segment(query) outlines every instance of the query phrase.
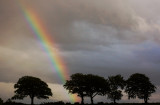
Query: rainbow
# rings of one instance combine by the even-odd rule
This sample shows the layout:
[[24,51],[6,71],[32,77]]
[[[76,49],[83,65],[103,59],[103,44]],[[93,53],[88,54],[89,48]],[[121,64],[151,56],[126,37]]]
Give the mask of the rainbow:
[[[45,29],[44,25],[37,14],[30,8],[26,8],[28,7],[24,6],[24,3],[21,3],[23,2],[19,0],[19,4],[22,9],[23,16],[24,16],[26,21],[27,21],[28,24],[31,28],[34,33],[35,37],[39,40],[40,43],[43,48],[43,50],[47,53],[49,60],[50,61],[54,71],[58,74],[58,76],[63,84],[65,83],[68,78],[69,80],[69,76],[67,68],[64,62],[60,56],[59,53],[59,49],[57,48],[55,43],[53,39],[49,33],[48,34],[46,27]],[[76,95],[73,95],[69,94],[70,99],[71,103],[75,103],[73,102],[79,101],[79,100]]]

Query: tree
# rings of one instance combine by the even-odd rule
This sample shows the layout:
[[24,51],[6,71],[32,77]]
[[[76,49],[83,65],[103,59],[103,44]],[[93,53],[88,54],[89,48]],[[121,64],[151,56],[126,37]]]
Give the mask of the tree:
[[108,98],[111,99],[111,102],[112,100],[115,105],[116,101],[116,100],[120,100],[123,95],[122,96],[122,91],[120,90],[115,90],[117,91],[112,91],[108,94]]
[[64,88],[65,88],[70,91],[68,92],[73,94],[77,93],[80,98],[81,96],[81,104],[84,104],[84,97],[87,96],[91,98],[91,102],[93,105],[93,98],[97,95],[105,95],[106,93],[109,89],[108,82],[102,77],[95,75],[89,74],[85,75],[80,73],[77,73],[72,75],[70,80],[66,80],[68,81],[64,84]]
[[93,98],[97,95],[106,95],[106,94],[109,90],[109,85],[107,81],[102,77],[96,75],[88,74],[88,76],[87,74],[85,78],[86,82],[86,89],[85,90],[88,97],[90,97],[91,101],[91,104],[95,104],[93,102]]
[[52,94],[51,90],[45,82],[38,78],[30,76],[25,76],[21,78],[20,78],[16,84],[14,86],[15,90],[16,88],[15,92],[15,96],[12,97],[12,99],[23,99],[25,97],[29,96],[31,99],[31,105],[33,105],[34,101],[34,98],[37,97],[39,99],[48,99],[50,95],[51,97],[52,95]]
[[120,100],[123,95],[122,96],[122,91],[121,90],[123,89],[125,85],[125,81],[121,75],[115,75],[117,76],[112,76],[108,77],[108,80],[110,88],[110,92],[108,94],[108,98],[111,99],[115,104],[116,102],[116,100]]
[[85,86],[86,88],[85,81],[85,75],[84,75],[80,73],[76,73],[76,74],[71,75],[71,79],[66,81],[65,85],[64,83],[64,88],[65,88],[70,91],[68,92],[73,94],[77,93],[78,95],[81,99],[81,104],[84,104],[84,97],[86,96],[85,91]]
[[0,97],[0,105],[4,104],[3,103],[3,101]]
[[12,103],[13,102],[12,99],[8,98],[10,99],[7,99],[5,103]]
[[143,99],[145,103],[148,103],[149,97],[150,97],[152,93],[154,93],[156,88],[150,81],[148,77],[147,78],[144,74],[134,73],[136,74],[132,74],[127,81],[127,85],[125,91],[126,92],[128,93],[128,98],[131,99],[129,98],[134,98],[138,97],[139,99]]

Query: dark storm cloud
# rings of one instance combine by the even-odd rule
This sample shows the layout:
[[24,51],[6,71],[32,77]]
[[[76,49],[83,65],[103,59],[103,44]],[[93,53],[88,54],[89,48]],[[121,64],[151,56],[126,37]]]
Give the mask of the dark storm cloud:
[[[73,1],[75,0],[67,1],[58,1],[48,0],[47,3],[42,0],[36,1],[27,0],[29,1],[24,1],[24,5],[29,8],[32,8],[39,16],[44,22],[49,31],[53,36],[57,43],[64,49],[68,50],[87,49],[91,49],[91,50],[100,45],[108,45],[116,42],[123,41],[120,43],[124,43],[128,42],[132,43],[136,43],[142,40],[145,40],[146,38],[141,32],[133,31],[140,28],[145,30],[147,24],[141,17],[137,16],[135,12],[130,6],[129,2],[120,0],[116,2],[112,0],[103,0],[100,2],[95,0],[89,1]],[[33,37],[29,31],[30,31],[26,25],[23,18],[22,14],[17,14],[18,11],[21,12],[20,8],[18,5],[18,1],[13,2],[14,6],[7,10],[1,12],[5,13],[10,15],[3,16],[8,18],[14,24],[9,24],[8,26],[11,30],[2,31],[5,36],[7,40],[14,38],[11,34],[16,33],[14,36],[20,37],[22,36]],[[13,39],[10,43],[13,44]],[[15,14],[13,11],[16,11],[16,16]],[[7,4],[8,6],[10,2]],[[4,37],[0,39],[4,39]]]
[[[37,2],[35,1],[26,1],[26,5],[27,4],[34,9],[45,22],[45,24],[56,40],[58,44],[65,45],[70,45],[72,44],[77,45],[80,43],[84,43],[88,44],[89,43],[93,44],[93,42],[101,44],[108,42],[111,38],[107,38],[106,31],[104,32],[105,29],[110,30],[110,28],[113,28],[113,31],[118,30],[124,29],[125,30],[131,30],[137,27],[138,27],[138,22],[139,22],[138,18],[134,13],[130,7],[129,8],[128,3],[121,1],[113,1],[109,0],[107,1],[103,0],[99,2],[95,0],[91,1],[72,1],[74,0],[68,1],[57,1],[49,0],[46,5],[45,1],[41,0]],[[118,31],[116,35],[120,38],[125,39],[125,35],[124,37],[122,33],[121,36]],[[112,33],[111,34],[111,36],[115,36]],[[96,31],[100,31],[98,32],[96,34]],[[101,41],[102,39],[106,41]]]
[[[146,40],[153,40],[157,39],[159,31],[158,24],[154,23],[149,23],[143,15],[138,15],[140,14],[137,9],[134,8],[135,5],[133,1],[123,1],[103,0],[100,2],[95,0],[89,1],[57,1],[49,0],[46,2],[42,0],[36,1],[26,0],[23,5],[34,10],[39,16],[43,21],[46,27],[51,34],[55,40],[57,45],[61,48],[61,54],[64,58],[69,66],[71,74],[80,71],[94,71],[97,73],[95,69],[102,69],[102,72],[108,69],[115,69],[114,72],[116,73],[118,69],[123,71],[127,71],[128,67],[132,71],[133,68],[137,67],[138,63],[136,64],[137,60],[138,62],[137,56],[134,52],[134,50],[143,48],[143,46],[139,47],[138,48],[136,42],[139,45]],[[46,75],[52,71],[48,70],[52,68],[48,65],[50,65],[46,56],[47,56],[39,45],[33,34],[25,21],[19,5],[18,1],[0,1],[5,5],[11,5],[10,8],[2,5],[0,13],[3,14],[1,20],[2,22],[1,27],[4,25],[8,27],[1,28],[1,32],[0,38],[1,42],[1,49],[2,61],[1,65],[6,65],[1,67],[3,71],[2,73],[4,74],[8,71],[16,71],[20,74],[15,77],[26,73],[23,71],[27,71],[31,74],[40,69],[40,75],[44,73],[42,69],[47,69]],[[21,65],[19,69],[23,70],[16,70],[19,63]],[[4,75],[2,80],[7,80]],[[28,61],[34,61],[33,64]],[[124,64],[129,63],[127,67]],[[136,66],[132,65],[133,61]],[[135,46],[133,50],[131,46]],[[4,22],[6,18],[8,21]],[[11,58],[10,62],[7,60]],[[49,76],[51,78],[53,79],[53,77]]]
[[[92,51],[99,50],[99,46],[103,46],[107,45],[111,43],[116,43],[117,41],[116,37],[119,33],[116,29],[120,30],[121,29],[131,29],[131,27],[135,27],[136,20],[133,17],[129,10],[129,7],[126,2],[122,3],[118,1],[118,4],[116,4],[112,1],[104,1],[100,2],[94,1],[58,1],[48,0],[47,4],[44,0],[34,1],[29,0],[24,2],[24,6],[31,8],[35,11],[44,22],[49,31],[53,36],[56,40],[56,42],[65,54],[68,51],[86,51],[84,50]],[[1,69],[3,76],[1,76],[1,81],[9,81],[9,78],[5,78],[7,73],[10,72],[10,76],[9,74],[8,77],[17,78],[21,75],[34,75],[39,70],[38,76],[40,74],[42,78],[45,68],[47,73],[45,74],[50,74],[49,69],[52,69],[47,61],[46,55],[42,49],[38,44],[39,42],[35,39],[33,34],[25,21],[20,7],[18,1],[14,1],[1,1],[1,5],[2,4],[6,6],[1,6],[1,11],[2,17],[1,22],[2,20],[1,29],[0,39],[1,47]],[[48,79],[49,78],[53,79],[53,77],[49,75]],[[16,81],[13,78],[12,81]],[[7,19],[7,21],[4,20]]]

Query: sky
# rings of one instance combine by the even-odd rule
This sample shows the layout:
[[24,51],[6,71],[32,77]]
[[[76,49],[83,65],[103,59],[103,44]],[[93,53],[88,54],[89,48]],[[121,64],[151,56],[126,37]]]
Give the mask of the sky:
[[[106,78],[109,76],[120,74],[126,79],[133,73],[142,73],[149,77],[152,83],[157,86],[157,91],[151,96],[150,102],[155,102],[159,101],[160,93],[160,84],[159,80],[160,68],[160,16],[159,12],[160,8],[160,0],[66,0],[23,0],[25,5],[33,10],[42,21],[46,29],[50,34],[56,45],[51,47],[57,46],[60,55],[68,68],[69,76],[75,73],[94,74],[102,76]],[[13,85],[17,82],[20,77],[27,75],[38,77],[48,83],[54,94],[49,101],[68,101],[67,92],[63,87],[63,85],[59,80],[57,74],[50,63],[47,54],[43,49],[39,41],[35,36],[25,19],[20,5],[18,0],[0,0],[0,89],[5,91],[0,92],[0,96],[4,101],[13,96],[14,92]],[[128,100],[125,94],[123,98],[120,102],[143,102],[143,100],[136,99],[132,100]],[[96,97],[94,102],[102,101],[109,102],[106,97]],[[28,102],[27,98],[24,102]]]

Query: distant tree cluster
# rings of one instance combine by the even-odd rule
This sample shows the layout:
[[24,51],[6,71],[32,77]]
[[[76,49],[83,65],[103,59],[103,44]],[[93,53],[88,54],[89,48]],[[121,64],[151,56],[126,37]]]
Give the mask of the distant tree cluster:
[[134,98],[138,97],[139,99],[143,99],[145,103],[148,103],[149,98],[151,95],[151,94],[155,92],[156,87],[151,83],[149,79],[146,75],[137,73],[133,74],[126,80],[124,80],[124,79],[121,75],[111,76],[106,79],[103,77],[91,74],[86,74],[78,73],[71,75],[70,81],[68,79],[64,85],[64,89],[65,87],[68,91],[69,89],[69,93],[74,94],[76,93],[81,99],[81,104],[84,104],[84,97],[90,97],[91,103],[92,104],[94,104],[93,99],[96,95],[107,96],[114,103],[116,103],[116,100],[121,100],[122,96],[123,96],[122,91],[123,90],[128,94],[128,98]]

